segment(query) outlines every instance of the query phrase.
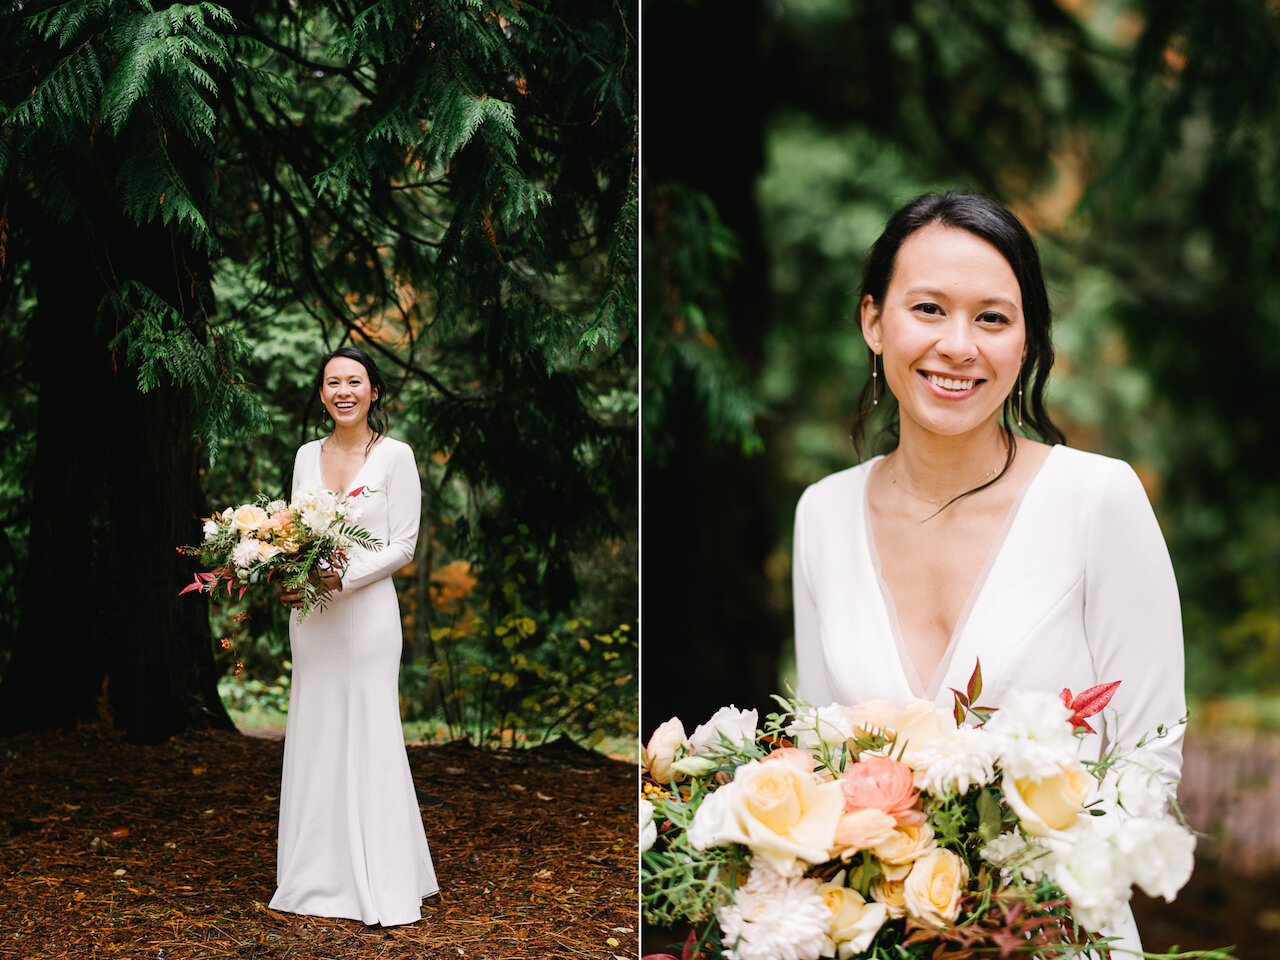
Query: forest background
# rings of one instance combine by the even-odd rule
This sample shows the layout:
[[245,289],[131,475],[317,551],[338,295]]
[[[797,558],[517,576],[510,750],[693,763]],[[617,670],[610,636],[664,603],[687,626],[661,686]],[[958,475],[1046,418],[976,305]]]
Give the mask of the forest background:
[[181,730],[231,726],[223,701],[243,724],[282,724],[289,674],[286,614],[269,590],[252,590],[239,605],[177,595],[195,568],[174,548],[199,541],[201,517],[262,493],[287,496],[295,447],[319,435],[318,358],[346,342],[368,349],[387,379],[391,433],[413,446],[424,482],[418,559],[397,578],[405,624],[402,713],[419,737],[493,745],[568,736],[588,744],[633,742],[636,722],[637,155],[635,10],[578,2],[522,10],[521,3],[151,3],[5,3],[0,27],[0,333],[6,343],[0,389],[0,730],[11,732],[106,718],[136,742],[158,742]]
[[[1220,860],[1228,876],[1279,870],[1280,741],[1280,408],[1270,388],[1280,374],[1280,124],[1280,6],[1268,0],[858,0],[752,0],[731,4],[651,0],[643,12],[643,651],[642,732],[677,714],[689,730],[725,703],[768,713],[791,676],[790,541],[794,506],[805,485],[856,462],[847,433],[869,365],[855,317],[863,260],[891,212],[921,192],[968,188],[996,197],[1021,215],[1038,241],[1054,310],[1056,359],[1049,409],[1073,446],[1131,461],[1145,484],[1170,548],[1182,598],[1192,724],[1182,796],[1214,839],[1202,846],[1202,863]],[[1198,946],[1267,939],[1280,924],[1280,903],[1229,883],[1207,866],[1196,877],[1212,891],[1182,910]]]

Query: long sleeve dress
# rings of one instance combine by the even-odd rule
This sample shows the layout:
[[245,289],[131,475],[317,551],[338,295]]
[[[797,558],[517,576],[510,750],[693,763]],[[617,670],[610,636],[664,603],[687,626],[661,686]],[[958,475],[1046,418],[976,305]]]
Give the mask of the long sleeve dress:
[[[398,705],[398,674],[402,645],[401,619],[391,574],[414,558],[421,504],[420,480],[410,446],[385,436],[371,451],[350,486],[369,488],[360,522],[383,546],[375,550],[353,549],[341,585],[323,611],[313,611],[302,623],[291,617],[290,638],[293,668],[281,788],[276,892],[269,904],[274,909],[308,915],[348,918],[385,926],[415,922],[421,917],[421,899],[438,891],[405,749]],[[319,440],[297,450],[292,489],[323,488]]]
[[[815,704],[922,698],[950,707],[953,688],[963,690],[978,658],[982,662],[984,706],[998,706],[1011,689],[1082,690],[1101,682],[1122,681],[1108,709],[1093,723],[1100,736],[1085,738],[1082,755],[1093,760],[1113,741],[1130,746],[1162,724],[1173,732],[1153,747],[1168,778],[1177,779],[1181,765],[1181,720],[1185,713],[1181,620],[1177,590],[1167,549],[1145,492],[1133,470],[1124,462],[1056,445],[1016,500],[981,570],[934,678],[919,678],[904,647],[892,598],[883,579],[869,519],[867,484],[873,460],[825,478],[806,489],[796,510],[793,571],[798,696]],[[1120,931],[1130,948],[1138,944],[1131,917]]]

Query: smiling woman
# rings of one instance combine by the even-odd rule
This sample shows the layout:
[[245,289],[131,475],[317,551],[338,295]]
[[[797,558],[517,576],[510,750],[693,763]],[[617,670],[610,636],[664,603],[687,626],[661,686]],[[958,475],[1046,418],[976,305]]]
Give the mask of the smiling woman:
[[[391,574],[413,560],[420,522],[421,490],[414,454],[408,445],[385,436],[384,384],[370,356],[355,347],[344,347],[322,359],[316,388],[334,432],[297,450],[292,494],[310,490],[319,498],[348,495],[359,501],[361,523],[381,544],[376,550],[352,548],[346,565],[322,575],[333,597],[325,609],[290,625],[292,676],[281,787],[276,892],[269,906],[292,913],[353,919],[386,927],[420,920],[422,899],[438,890],[406,754],[398,706],[398,675],[402,644],[400,612]],[[282,603],[298,606],[302,593],[282,589]]]
[[[1169,782],[1178,778],[1184,705],[1182,640],[1177,590],[1165,545],[1141,484],[1126,463],[1066,448],[1043,407],[1043,391],[1053,356],[1049,335],[1050,312],[1034,243],[1016,217],[984,196],[948,194],[920,197],[893,215],[869,257],[860,302],[861,332],[873,357],[853,434],[860,451],[869,421],[882,410],[880,372],[897,406],[885,431],[897,440],[890,452],[823,479],[806,490],[796,510],[793,573],[798,694],[815,705],[920,698],[946,707],[980,659],[985,700],[995,707],[1015,688],[1083,689],[1120,680],[1112,714],[1083,748],[1094,760],[1111,744],[1133,747],[1142,734],[1163,725],[1173,732],[1153,745],[1154,764]],[[1130,917],[1115,932],[1126,947],[1138,948],[1137,933]],[[1014,424],[1027,426],[1040,440],[1015,432]]]

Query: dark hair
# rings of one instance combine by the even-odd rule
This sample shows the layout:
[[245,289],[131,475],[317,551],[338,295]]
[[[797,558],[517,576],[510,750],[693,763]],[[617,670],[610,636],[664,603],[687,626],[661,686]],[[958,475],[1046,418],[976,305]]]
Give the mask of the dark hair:
[[336,358],[345,358],[357,361],[366,369],[370,386],[377,394],[377,398],[372,400],[367,415],[367,423],[373,432],[369,445],[386,432],[388,420],[384,404],[386,390],[384,382],[372,358],[365,351],[353,346],[343,346],[325,356],[320,362],[312,395],[318,395],[323,385],[325,369],[330,361]]
[[[881,305],[895,269],[897,254],[905,239],[921,228],[934,223],[968,231],[993,245],[1009,263],[1019,284],[1026,328],[1026,355],[1020,368],[1023,402],[1021,421],[1046,443],[1063,443],[1065,437],[1047,414],[1043,397],[1054,354],[1050,335],[1051,313],[1036,246],[1023,224],[1004,207],[984,195],[952,192],[919,196],[893,214],[868,256],[858,300],[859,306],[868,295],[877,306]],[[859,397],[859,408],[852,425],[851,439],[858,456],[863,459],[867,426],[876,407],[877,379],[869,375]],[[1018,416],[1018,390],[1011,391],[1003,406],[1003,425],[1009,449],[1004,466],[995,478],[950,500],[948,504],[997,482],[1012,465],[1015,450],[1011,420]],[[895,408],[889,423],[876,434],[897,437],[899,423]]]

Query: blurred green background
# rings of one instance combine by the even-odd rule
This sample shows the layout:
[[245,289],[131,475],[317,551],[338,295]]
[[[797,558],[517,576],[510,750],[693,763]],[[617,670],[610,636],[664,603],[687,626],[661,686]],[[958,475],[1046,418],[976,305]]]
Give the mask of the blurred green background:
[[[1231,863],[1245,846],[1262,852],[1247,865],[1257,876],[1280,867],[1274,816],[1235,817],[1241,808],[1276,812],[1280,715],[1280,404],[1273,393],[1280,362],[1280,7],[1264,0],[1114,2],[1110,0],[804,0],[691,3],[657,0],[644,4],[643,623],[642,731],[678,714],[690,729],[726,702],[767,711],[790,673],[790,543],[793,506],[805,485],[856,462],[847,433],[867,365],[854,314],[863,259],[892,211],[921,192],[968,188],[993,196],[1020,214],[1038,240],[1055,315],[1051,410],[1071,445],[1131,461],[1148,489],[1171,551],[1182,597],[1193,726],[1183,793],[1199,826],[1218,831],[1208,853]],[[1278,903],[1201,870],[1196,883],[1215,885],[1192,938],[1219,944],[1280,927]]]

